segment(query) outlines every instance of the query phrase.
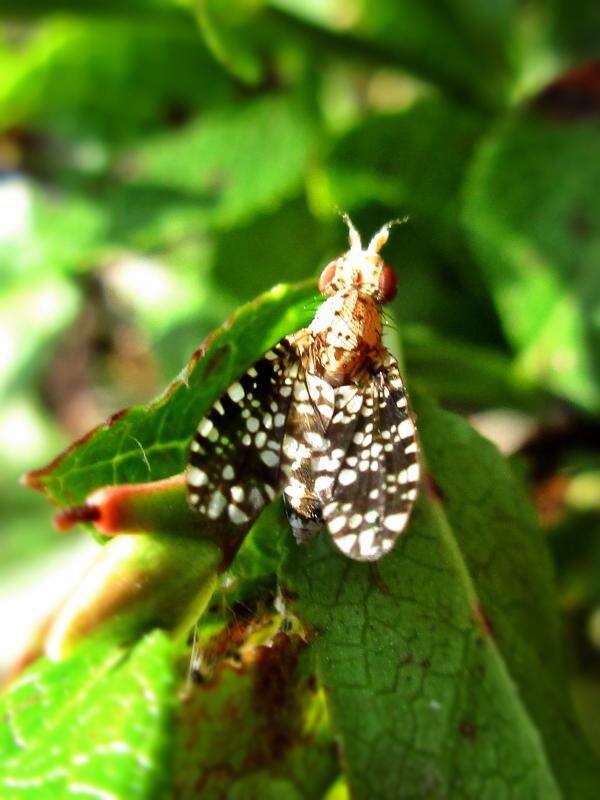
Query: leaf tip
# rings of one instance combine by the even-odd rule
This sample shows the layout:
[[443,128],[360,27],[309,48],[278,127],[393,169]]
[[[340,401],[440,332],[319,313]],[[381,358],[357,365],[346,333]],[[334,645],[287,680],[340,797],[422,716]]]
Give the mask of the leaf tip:
[[55,514],[53,521],[54,529],[61,533],[66,532],[75,525],[82,522],[96,522],[100,519],[101,513],[99,506],[86,503],[80,506],[69,507],[61,510]]
[[41,490],[40,474],[40,470],[34,470],[23,473],[18,480],[20,485],[26,488],[30,488],[36,490]]

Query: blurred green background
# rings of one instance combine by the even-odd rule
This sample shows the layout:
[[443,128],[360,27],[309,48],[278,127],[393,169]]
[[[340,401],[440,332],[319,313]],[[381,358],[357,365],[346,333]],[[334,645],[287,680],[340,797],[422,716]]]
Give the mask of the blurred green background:
[[237,0],[23,1],[0,3],[0,564],[1,668],[6,668],[62,587],[79,572],[92,546],[84,536],[61,539],[51,529],[48,503],[17,484],[19,474],[54,457],[60,448],[123,406],[152,399],[181,368],[208,332],[241,304],[275,284],[310,277],[347,245],[337,209],[347,210],[366,235],[390,218],[410,214],[409,224],[395,230],[384,254],[399,274],[399,295],[390,311],[393,344],[401,347],[409,383],[465,414],[507,454],[530,488],[554,555],[576,698],[592,741],[600,749],[600,307],[600,61],[600,5],[590,0],[493,0]]

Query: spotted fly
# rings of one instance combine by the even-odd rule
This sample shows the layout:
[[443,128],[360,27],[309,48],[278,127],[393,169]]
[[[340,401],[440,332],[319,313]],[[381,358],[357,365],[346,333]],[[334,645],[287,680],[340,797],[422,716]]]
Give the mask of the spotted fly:
[[389,552],[406,526],[419,489],[419,451],[415,428],[397,363],[382,343],[382,306],[394,297],[397,289],[395,272],[381,259],[380,250],[387,241],[392,223],[385,224],[363,249],[361,238],[346,214],[350,246],[347,252],[324,267],[319,280],[319,290],[325,297],[309,326],[282,339],[225,391],[199,424],[190,449],[186,478],[190,506],[215,523],[225,519],[247,530],[262,508],[280,492],[296,539],[302,543],[325,525],[337,547],[350,558],[373,562]]

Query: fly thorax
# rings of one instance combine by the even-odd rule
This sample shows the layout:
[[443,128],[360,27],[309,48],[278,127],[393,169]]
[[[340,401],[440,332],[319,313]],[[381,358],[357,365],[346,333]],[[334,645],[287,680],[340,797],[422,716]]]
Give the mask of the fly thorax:
[[346,350],[355,350],[359,343],[361,333],[360,328],[356,321],[357,292],[347,293],[341,292],[334,295],[324,302],[318,310],[309,328],[312,335],[326,347],[339,348]]

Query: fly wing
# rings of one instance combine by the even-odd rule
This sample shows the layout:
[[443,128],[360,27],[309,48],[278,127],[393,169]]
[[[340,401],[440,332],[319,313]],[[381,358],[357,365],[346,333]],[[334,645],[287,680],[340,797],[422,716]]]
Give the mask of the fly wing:
[[284,477],[284,500],[289,520],[298,541],[304,541],[321,528],[323,523],[322,510],[324,504],[329,502],[336,477],[358,420],[363,398],[362,392],[355,386],[343,386],[335,388],[324,380],[312,374],[306,374],[296,384],[283,445],[282,470]]
[[322,525],[321,510],[322,505],[321,486],[313,467],[314,461],[329,450],[329,443],[326,432],[333,414],[335,400],[333,387],[316,375],[301,370],[294,387],[291,406],[289,410],[282,450],[281,472],[285,508],[296,539],[300,542],[308,540]]
[[374,374],[371,382],[364,390],[361,410],[354,423],[351,438],[344,452],[331,494],[331,499],[323,507],[323,517],[337,547],[350,557],[357,560],[376,560],[391,550],[397,538],[406,526],[417,494],[420,474],[415,426],[411,418],[403,385],[396,361],[388,354],[381,369]]
[[286,336],[229,387],[200,422],[191,444],[186,475],[189,504],[212,521],[228,520],[242,528],[248,528],[261,510],[280,490],[280,462],[283,437],[292,396],[300,365],[294,346]]

